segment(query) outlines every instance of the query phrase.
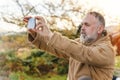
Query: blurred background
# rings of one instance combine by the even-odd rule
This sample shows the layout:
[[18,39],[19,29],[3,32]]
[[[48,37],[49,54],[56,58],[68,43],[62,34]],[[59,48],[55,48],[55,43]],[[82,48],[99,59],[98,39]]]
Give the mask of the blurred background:
[[[26,25],[23,21],[24,16],[38,16],[36,15],[43,16],[46,20],[48,24],[48,25],[52,31],[57,31],[64,35],[65,36],[69,37],[70,39],[74,39],[78,37],[76,34],[77,29],[83,18],[86,13],[90,11],[97,11],[101,13],[105,18],[106,22],[106,29],[110,32],[116,32],[120,30],[120,8],[119,1],[117,0],[0,0],[0,80],[51,80],[66,80],[68,68],[68,62],[67,60],[58,58],[54,56],[50,55],[46,52],[39,49],[38,49],[30,43],[28,42],[27,35],[27,30]],[[120,57],[116,55],[115,71],[114,75],[120,76]]]

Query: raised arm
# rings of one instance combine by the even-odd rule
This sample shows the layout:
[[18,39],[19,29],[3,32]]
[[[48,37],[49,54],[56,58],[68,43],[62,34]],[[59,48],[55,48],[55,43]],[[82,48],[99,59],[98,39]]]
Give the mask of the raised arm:
[[[100,65],[104,66],[102,65],[107,65],[113,63],[114,59],[113,61],[114,54],[113,50],[111,46],[110,41],[107,42],[107,43],[104,41],[103,41],[100,43],[96,45],[88,46],[86,46],[73,40],[71,40],[65,37],[58,33],[55,33],[52,38],[49,42],[48,46],[49,45],[50,45],[57,50],[63,51],[64,52],[63,54],[67,55],[73,58],[73,59],[77,59],[76,60],[81,62],[84,63],[95,65]],[[63,43],[65,44],[60,44]]]

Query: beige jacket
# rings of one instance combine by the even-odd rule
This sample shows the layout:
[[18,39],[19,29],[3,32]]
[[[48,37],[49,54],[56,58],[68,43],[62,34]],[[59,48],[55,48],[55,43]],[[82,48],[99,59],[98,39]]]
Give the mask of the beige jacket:
[[114,69],[114,63],[115,63],[114,59],[115,55],[111,45],[110,41],[107,36],[99,39],[95,42],[90,44],[83,44],[79,42],[79,39],[77,39],[77,41],[69,39],[56,32],[55,32],[51,40],[47,43],[44,42],[44,39],[46,38],[42,38],[38,33],[35,38],[31,38],[30,34],[28,37],[29,41],[40,49],[42,49],[49,52],[54,55],[58,57],[69,59],[69,65],[68,80],[80,80],[78,79],[82,76],[89,76],[93,79],[91,80],[112,80]]

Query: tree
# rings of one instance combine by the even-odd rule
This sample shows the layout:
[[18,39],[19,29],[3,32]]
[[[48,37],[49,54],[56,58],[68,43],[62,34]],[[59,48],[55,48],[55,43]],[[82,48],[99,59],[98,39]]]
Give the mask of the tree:
[[14,4],[15,2],[17,6],[20,11],[20,16],[17,16],[13,14],[8,14],[7,18],[6,15],[2,14],[4,16],[2,17],[4,21],[15,24],[22,26],[24,25],[23,20],[22,22],[23,18],[23,17],[31,15],[41,15],[45,17],[46,18],[49,25],[49,26],[53,26],[50,28],[56,28],[57,26],[63,28],[67,29],[72,28],[76,28],[76,26],[78,26],[82,17],[86,12],[86,10],[82,10],[82,8],[80,4],[79,0],[59,0],[56,2],[54,1],[44,0],[43,3],[39,3],[35,5],[32,5],[29,0],[24,0],[24,2],[21,0],[14,0]]

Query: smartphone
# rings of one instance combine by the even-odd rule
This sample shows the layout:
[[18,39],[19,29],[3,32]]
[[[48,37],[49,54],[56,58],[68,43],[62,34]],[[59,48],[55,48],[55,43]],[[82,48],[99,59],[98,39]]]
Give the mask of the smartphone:
[[34,29],[36,25],[36,19],[34,18],[30,18],[28,21],[27,28],[30,29]]

